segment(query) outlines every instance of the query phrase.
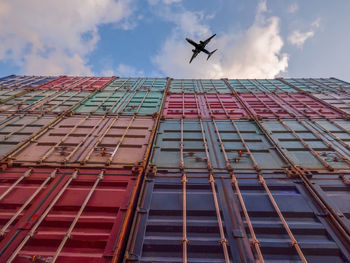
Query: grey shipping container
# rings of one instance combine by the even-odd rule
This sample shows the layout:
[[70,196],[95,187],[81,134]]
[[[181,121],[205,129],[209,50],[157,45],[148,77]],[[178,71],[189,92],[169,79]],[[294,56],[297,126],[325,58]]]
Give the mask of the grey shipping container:
[[9,100],[1,106],[1,112],[43,112],[60,113],[70,109],[90,95],[91,93],[90,91],[76,90],[33,90]]
[[154,91],[158,91],[160,92],[165,90],[167,82],[167,78],[117,78],[102,90],[107,91],[119,91],[123,92],[128,91],[128,92],[137,91],[143,91],[147,90]]
[[225,93],[231,93],[232,91],[225,83],[223,80],[219,80],[205,79],[202,80],[198,79],[199,80],[193,79],[172,79],[170,83],[169,90],[170,93]]
[[208,169],[223,170],[232,169],[236,171],[277,170],[282,170],[290,166],[279,154],[264,134],[253,121],[237,120],[186,120],[180,119],[178,120],[161,120],[158,132],[157,132],[151,160],[151,164],[156,166],[160,169],[170,170],[174,169],[178,170],[183,168],[187,171],[207,171]]
[[227,80],[228,85],[236,92],[241,93],[283,93],[288,92],[295,93],[299,91],[291,86],[277,79],[260,79],[256,80],[250,79],[231,79]]
[[350,121],[343,119],[316,119],[312,120],[302,119],[295,120],[291,119],[265,120],[261,121],[262,125],[279,147],[290,159],[295,165],[312,170],[327,170],[331,171],[336,170],[341,171],[350,169]]

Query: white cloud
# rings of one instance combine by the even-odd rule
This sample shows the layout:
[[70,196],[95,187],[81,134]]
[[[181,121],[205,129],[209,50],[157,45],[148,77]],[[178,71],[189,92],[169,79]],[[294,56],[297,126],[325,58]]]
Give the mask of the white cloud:
[[299,30],[295,30],[289,35],[288,40],[291,44],[295,45],[298,47],[302,47],[307,39],[313,37],[315,33],[313,31],[301,32]]
[[289,14],[290,13],[294,13],[299,10],[299,5],[296,3],[294,3],[290,5],[287,10]]
[[0,5],[0,60],[4,60],[11,61],[18,65],[22,68],[23,73],[30,74],[72,74],[81,75],[92,74],[91,69],[87,62],[86,57],[90,52],[96,48],[96,44],[99,40],[98,25],[109,23],[119,23],[123,24],[132,11],[130,4],[131,0],[62,0],[58,1],[36,0],[27,1],[15,0],[1,0]]
[[116,71],[115,75],[122,77],[142,77],[145,75],[144,71],[140,70],[138,70],[135,68],[129,65],[123,64],[119,64]]
[[203,78],[218,78],[222,77],[237,78],[273,78],[278,74],[286,70],[288,65],[288,55],[281,52],[283,45],[283,41],[279,33],[279,19],[276,17],[265,18],[263,13],[267,10],[266,1],[261,1],[258,6],[256,18],[253,24],[246,30],[239,33],[233,32],[222,34],[218,34],[207,47],[209,51],[218,47],[218,51],[206,62],[206,55],[200,53],[195,60],[189,65],[188,62],[192,55],[191,48],[188,43],[184,41],[186,35],[194,36],[198,40],[208,36],[212,33],[207,25],[203,24],[203,15],[184,10],[166,17],[170,17],[176,26],[170,36],[165,42],[162,48],[153,59],[158,69],[168,76],[174,77]]

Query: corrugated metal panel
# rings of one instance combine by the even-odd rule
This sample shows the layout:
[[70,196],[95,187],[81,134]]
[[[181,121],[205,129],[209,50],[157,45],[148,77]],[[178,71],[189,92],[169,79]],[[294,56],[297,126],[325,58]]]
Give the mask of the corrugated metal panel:
[[286,153],[295,165],[314,170],[350,170],[350,122],[345,120],[301,120],[285,119],[283,120],[265,120],[261,121],[263,126],[278,145],[284,153]]
[[350,95],[346,95],[344,94],[340,95],[335,93],[331,93],[323,94],[321,93],[319,94],[316,93],[312,95],[339,109],[347,113],[348,114],[350,114]]
[[[4,103],[9,100],[17,96],[20,96],[26,93],[27,91],[25,89],[21,89],[21,88],[16,89],[0,88],[0,103]],[[3,105],[0,105],[0,111],[3,107]]]
[[1,207],[0,212],[2,230],[7,222],[13,221],[7,229],[0,245],[0,262],[6,262],[100,262],[110,262],[116,245],[126,237],[121,235],[121,230],[125,223],[126,212],[132,207],[131,196],[135,190],[136,176],[132,176],[130,170],[69,169],[17,168],[12,168],[1,173],[0,198]]
[[301,79],[295,78],[288,78],[283,80],[295,87],[301,91],[303,91],[315,93],[330,93],[337,92],[350,94],[350,84],[336,79],[316,78],[305,78]]
[[115,77],[78,77],[66,76],[62,76],[53,81],[46,84],[40,86],[39,89],[51,89],[49,90],[55,89],[76,90],[94,90],[101,89],[111,82],[114,78]]
[[313,174],[311,182],[312,181],[313,185],[321,196],[335,212],[340,218],[350,232],[350,204],[349,200],[350,196],[350,174]]
[[120,78],[116,79],[106,87],[105,86],[104,91],[118,91],[122,92],[129,91],[127,92],[138,91],[146,91],[148,90],[161,92],[165,90],[167,82],[167,78]]
[[44,76],[27,76],[15,75],[11,75],[0,79],[0,88],[34,88],[42,84],[44,84],[57,78],[58,77]]
[[252,80],[246,79],[248,80],[240,79],[229,79],[231,80],[227,80],[227,81],[231,87],[235,92],[242,93],[277,93],[291,92],[291,93],[295,92],[299,92],[297,90],[281,81],[277,79],[266,79]]
[[305,94],[295,93],[277,94],[273,94],[253,93],[251,94],[238,94],[239,98],[243,101],[252,113],[259,118],[289,118],[300,117],[323,118],[339,118],[343,117],[343,114],[333,109],[326,104],[322,104],[322,103],[312,98]]
[[106,113],[110,114],[137,115],[151,115],[157,113],[159,111],[163,97],[163,92],[150,91],[150,89],[144,91],[135,91],[131,92],[123,91],[100,91],[93,94],[74,109],[74,112],[86,114],[87,113],[106,114]]
[[300,181],[288,179],[282,174],[278,180],[275,175],[239,174],[235,176],[224,175],[192,174],[163,174],[152,178],[146,178],[139,202],[133,228],[129,240],[124,262],[251,262],[307,262],[311,263],[348,262],[350,255],[326,220],[327,218],[314,204],[312,197],[304,190]]
[[85,98],[90,95],[91,91],[73,90],[34,90],[24,94],[24,95],[16,97],[8,101],[1,106],[0,112],[52,112],[59,113],[69,109],[73,107],[80,102]]
[[173,93],[205,93],[203,92],[210,93],[231,93],[231,89],[227,86],[223,80],[215,80],[209,79],[205,80],[185,79],[172,79],[170,84],[169,91]]
[[161,120],[159,130],[156,136],[151,162],[158,167],[158,169],[168,170],[185,168],[187,171],[202,170],[207,171],[211,167],[217,170],[233,169],[236,171],[256,171],[257,169],[268,170],[282,170],[289,165],[278,155],[277,151],[253,121],[215,120],[208,121],[196,120],[180,120]]
[[47,126],[57,118],[52,115],[30,114],[0,114],[0,159],[8,154],[37,133]]
[[103,167],[105,166],[123,168],[124,167],[131,167],[143,164],[147,157],[147,150],[149,143],[150,137],[153,131],[155,123],[153,117],[120,117],[118,116],[114,117],[86,115],[87,116],[74,116],[63,118],[52,127],[37,136],[29,143],[25,147],[20,149],[10,156],[15,164],[20,165],[48,165],[52,166],[65,165],[80,167],[86,166],[91,167]]
[[231,119],[247,118],[248,117],[246,112],[241,105],[233,95],[229,94],[218,94],[220,93],[212,94],[187,94],[184,93],[180,94],[171,94],[167,95],[164,110],[162,115],[166,118],[196,118],[200,117],[204,118]]

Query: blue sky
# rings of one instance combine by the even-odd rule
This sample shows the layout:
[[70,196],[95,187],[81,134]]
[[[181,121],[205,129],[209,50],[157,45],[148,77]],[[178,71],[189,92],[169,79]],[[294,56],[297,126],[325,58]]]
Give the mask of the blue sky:
[[[58,1],[35,0],[0,0],[0,75],[19,74],[54,75],[105,75],[130,76],[204,78],[254,78],[293,77],[336,77],[350,82],[350,54],[349,50],[350,0],[329,1],[323,0],[268,0],[264,1],[228,0],[209,1],[187,0],[65,0]],[[216,32],[217,36],[208,46],[208,50],[219,49],[208,62],[202,53],[190,65],[191,47],[183,38],[190,37],[197,41],[205,38]]]

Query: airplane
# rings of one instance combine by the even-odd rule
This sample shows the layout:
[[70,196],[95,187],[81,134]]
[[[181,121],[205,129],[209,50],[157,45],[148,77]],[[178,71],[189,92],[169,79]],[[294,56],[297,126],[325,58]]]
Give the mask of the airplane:
[[216,34],[214,34],[206,40],[204,41],[200,41],[200,43],[198,44],[192,40],[188,38],[186,38],[187,42],[188,42],[196,48],[194,49],[192,49],[193,54],[189,62],[190,64],[192,61],[201,51],[207,54],[208,54],[207,61],[216,50],[217,52],[217,49],[213,50],[215,51],[210,52],[204,48],[209,43],[212,38],[216,36]]

